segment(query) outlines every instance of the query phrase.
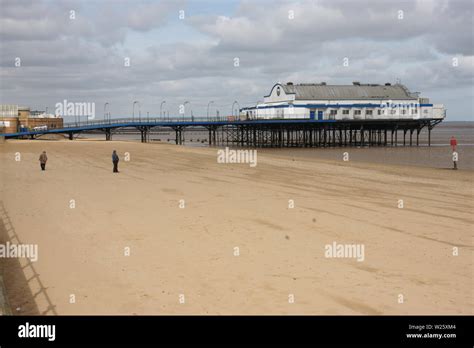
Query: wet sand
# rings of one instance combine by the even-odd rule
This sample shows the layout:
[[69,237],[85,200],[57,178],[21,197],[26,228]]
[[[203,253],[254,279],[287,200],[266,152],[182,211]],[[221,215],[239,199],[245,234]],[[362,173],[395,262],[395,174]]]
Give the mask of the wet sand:
[[[318,148],[266,149],[261,150],[261,153],[267,153],[277,157],[286,158],[294,158],[300,160],[313,159],[332,160],[337,162],[342,161],[345,155],[351,161],[358,163],[371,163],[385,165],[401,165],[409,167],[416,166],[437,169],[453,169],[452,152],[450,146],[433,146],[429,147],[425,146],[415,147],[381,147],[352,147]],[[458,146],[456,150],[458,154],[458,168],[465,170],[474,170],[474,146]]]
[[[261,153],[267,153],[284,158],[317,159],[341,161],[346,151],[350,160],[358,162],[400,165],[407,166],[417,166],[431,168],[453,168],[452,151],[449,145],[451,136],[455,136],[458,142],[458,168],[474,170],[474,122],[465,122],[444,122],[436,126],[431,132],[431,146],[428,148],[428,132],[425,127],[419,135],[419,146],[416,146],[416,133],[413,133],[412,146],[409,146],[409,133],[406,134],[405,147],[403,143],[403,134],[400,130],[398,137],[398,146],[345,147],[325,148],[282,148],[274,149],[270,148],[260,149]],[[208,131],[204,129],[195,129],[185,131],[185,146],[196,147],[208,147]],[[174,144],[175,134],[167,128],[163,128],[158,131],[152,133],[150,137],[151,142]],[[140,141],[140,133],[132,134],[129,129],[125,134],[114,134],[114,140],[127,141]],[[104,140],[104,134],[79,134],[80,137],[98,140]],[[387,138],[390,144],[390,132]]]
[[[254,169],[245,164],[216,164],[216,149],[114,141],[12,141],[1,144],[0,190],[2,205],[0,241],[39,244],[39,260],[28,265],[25,259],[0,259],[10,303],[16,314],[402,314],[473,314],[473,192],[472,171],[424,168],[278,155],[258,152],[258,164]],[[325,258],[325,246],[334,242],[365,245],[365,258],[361,263],[352,258]],[[115,148],[120,156],[119,174],[112,174],[111,152]],[[40,172],[38,156],[45,149],[49,157],[46,172]],[[288,209],[288,200],[294,200],[295,208]],[[123,161],[125,152],[130,153],[130,162]],[[453,256],[453,247],[459,247],[459,256]],[[396,206],[401,198],[404,202],[403,210]],[[21,161],[15,161],[15,152],[21,153]],[[71,294],[75,296],[75,304],[69,302]],[[239,256],[235,256],[235,246],[239,248]],[[288,303],[292,294],[295,303]],[[70,209],[72,199],[76,208]]]

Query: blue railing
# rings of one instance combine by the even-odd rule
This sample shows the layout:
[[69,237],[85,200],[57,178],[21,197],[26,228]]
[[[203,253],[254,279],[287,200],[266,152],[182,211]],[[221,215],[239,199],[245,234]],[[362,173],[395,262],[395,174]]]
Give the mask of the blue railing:
[[229,122],[242,120],[248,120],[242,116],[239,120],[239,117],[234,117],[226,116],[224,117],[168,117],[150,118],[146,117],[124,118],[118,118],[107,120],[89,120],[78,122],[77,121],[71,122],[65,122],[62,128],[72,128],[84,126],[98,126],[103,125],[105,126],[119,124],[124,124],[137,123],[145,125],[149,124],[166,123],[190,123],[197,122],[195,123],[210,122]]

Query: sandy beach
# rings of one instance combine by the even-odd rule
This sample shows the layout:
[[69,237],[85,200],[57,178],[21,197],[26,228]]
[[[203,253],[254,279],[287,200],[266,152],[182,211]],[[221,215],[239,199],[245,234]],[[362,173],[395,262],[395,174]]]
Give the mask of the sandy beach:
[[[473,172],[366,163],[278,156],[267,153],[258,154],[258,165],[252,168],[247,164],[218,164],[215,149],[115,141],[10,141],[0,144],[1,215],[0,242],[38,244],[38,260],[3,258],[0,263],[10,304],[15,314],[362,314],[473,314]],[[325,246],[335,243],[364,245],[364,260],[325,257]],[[118,174],[112,174],[111,152],[117,150],[121,160]],[[40,170],[38,157],[44,149],[50,158],[45,173]],[[15,153],[21,154],[21,161],[15,161]],[[458,255],[453,255],[453,248],[458,248]],[[127,152],[131,160],[124,161]]]

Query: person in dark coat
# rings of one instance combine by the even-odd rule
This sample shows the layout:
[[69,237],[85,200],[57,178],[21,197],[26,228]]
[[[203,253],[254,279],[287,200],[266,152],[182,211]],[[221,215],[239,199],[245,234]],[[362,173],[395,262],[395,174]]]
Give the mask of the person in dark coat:
[[113,171],[114,173],[118,173],[119,172],[118,169],[119,156],[117,155],[116,150],[113,150],[112,157],[113,167]]
[[46,164],[48,159],[45,151],[43,151],[39,158],[40,164],[42,171],[46,170],[45,169]]

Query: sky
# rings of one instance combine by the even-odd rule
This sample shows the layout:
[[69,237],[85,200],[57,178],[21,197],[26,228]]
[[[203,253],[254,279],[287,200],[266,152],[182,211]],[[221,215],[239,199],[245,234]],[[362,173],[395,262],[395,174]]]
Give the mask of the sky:
[[474,120],[474,65],[473,0],[376,1],[322,0],[318,1],[212,0],[139,1],[135,0],[0,0],[0,103],[28,106],[35,110],[54,110],[56,104],[65,101],[95,103],[97,118],[101,118],[106,101],[113,118],[132,116],[133,102],[139,101],[141,115],[158,116],[163,101],[163,110],[177,116],[180,105],[188,101],[186,114],[206,115],[209,101],[209,114],[231,115],[234,101],[241,107],[253,105],[264,98],[276,82],[345,84],[400,82],[435,103],[446,104],[448,121]]

